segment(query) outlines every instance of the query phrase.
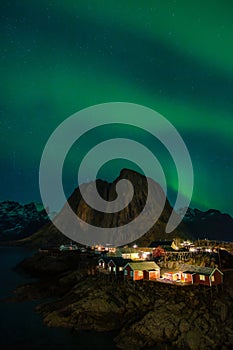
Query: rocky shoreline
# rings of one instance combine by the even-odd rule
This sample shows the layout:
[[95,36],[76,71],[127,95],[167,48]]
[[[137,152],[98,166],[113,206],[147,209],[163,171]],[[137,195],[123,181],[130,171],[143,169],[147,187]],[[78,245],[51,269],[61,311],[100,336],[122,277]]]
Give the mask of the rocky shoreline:
[[42,300],[48,298],[53,298],[53,300],[39,305],[36,309],[42,316],[45,324],[50,327],[62,327],[69,328],[74,332],[82,330],[92,330],[100,332],[117,331],[118,333],[114,340],[118,349],[188,349],[195,350],[222,349],[220,350],[232,349],[233,343],[233,271],[225,272],[223,288],[212,289],[201,286],[177,286],[164,284],[157,282],[147,282],[137,283],[135,287],[119,282],[102,279],[94,273],[95,260],[91,259],[87,260],[85,264],[74,254],[69,254],[69,259],[65,254],[58,258],[39,254],[22,262],[18,268],[40,278],[35,283],[24,285],[17,288],[14,300]]

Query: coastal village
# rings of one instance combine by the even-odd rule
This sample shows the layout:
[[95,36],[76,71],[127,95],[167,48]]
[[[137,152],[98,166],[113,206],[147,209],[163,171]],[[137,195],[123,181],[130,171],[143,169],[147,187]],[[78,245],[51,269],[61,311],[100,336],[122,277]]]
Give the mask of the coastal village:
[[126,282],[133,282],[141,280],[175,284],[183,286],[193,284],[197,284],[209,286],[215,286],[223,284],[223,273],[216,265],[211,267],[192,265],[184,262],[198,254],[202,250],[204,254],[210,254],[213,249],[204,247],[198,249],[190,242],[182,242],[180,248],[174,241],[162,241],[152,242],[151,247],[137,247],[135,244],[132,248],[113,249],[109,252],[98,259],[98,264],[97,269],[99,273],[112,276],[123,279]]
[[135,244],[131,246],[127,246],[119,248],[97,245],[90,248],[86,247],[79,247],[73,243],[60,246],[59,252],[70,251],[75,251],[83,257],[94,257],[96,262],[93,273],[106,280],[113,281],[122,281],[125,283],[134,285],[140,281],[146,281],[157,282],[181,286],[196,285],[200,285],[219,288],[217,287],[223,284],[224,270],[221,265],[220,252],[226,252],[232,254],[227,243],[205,240],[193,242],[189,241],[182,241],[178,239],[172,240],[161,240],[152,242],[149,247],[140,247]]
[[50,327],[70,328],[72,332],[87,331],[107,332],[112,331],[117,332],[114,341],[118,349],[149,349],[152,345],[159,349],[188,349],[193,350],[228,349],[233,343],[232,302],[233,295],[232,254],[233,242],[219,242],[207,240],[198,240],[193,242],[176,239],[153,241],[146,247],[139,246],[136,241],[127,246],[117,247],[96,245],[92,247],[82,246],[72,242],[52,248],[42,248],[40,252],[22,262],[19,267],[31,275],[40,277],[39,282],[20,286],[16,292],[17,300],[39,299],[43,301],[47,298],[57,298],[47,303],[43,303],[37,307],[37,311],[42,315],[44,323]]

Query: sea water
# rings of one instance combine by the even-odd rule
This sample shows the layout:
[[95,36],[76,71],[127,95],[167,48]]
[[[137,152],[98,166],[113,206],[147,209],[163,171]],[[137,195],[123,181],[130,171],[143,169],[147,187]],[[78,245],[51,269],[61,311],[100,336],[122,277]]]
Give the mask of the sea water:
[[35,308],[40,302],[36,301],[12,302],[6,302],[1,300],[13,296],[14,289],[20,284],[32,282],[32,278],[14,271],[14,267],[21,261],[33,254],[30,250],[20,247],[0,247],[0,349],[5,350],[37,350],[41,349],[58,350],[85,350],[102,349],[106,348],[110,350],[116,349],[113,340],[114,335],[112,333],[80,332],[73,334],[68,329],[49,328],[43,324],[41,315],[35,313]]

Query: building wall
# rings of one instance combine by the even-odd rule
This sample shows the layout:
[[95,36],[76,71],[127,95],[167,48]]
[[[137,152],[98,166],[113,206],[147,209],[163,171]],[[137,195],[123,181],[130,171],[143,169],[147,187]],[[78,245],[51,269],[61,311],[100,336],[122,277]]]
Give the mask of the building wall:
[[142,270],[135,270],[134,273],[134,280],[140,280],[144,278],[144,274]]
[[105,260],[100,259],[98,262],[99,267],[104,268],[108,267],[107,266],[107,264],[103,261]]
[[114,269],[115,265],[111,260],[108,264],[109,271],[112,273],[115,273]]
[[173,273],[172,276],[172,280],[175,281],[179,280],[180,278],[180,274],[178,273]]
[[[194,282],[199,284],[211,286],[216,285],[223,283],[223,277],[220,273],[220,272],[216,270],[212,276],[214,277],[209,276],[200,277],[204,275],[195,274],[194,276]],[[205,279],[203,278],[205,277]]]
[[116,275],[121,274],[122,276],[123,272],[123,267],[118,266],[117,267],[113,261],[110,261],[108,264],[108,268],[109,272],[113,274],[118,274]]
[[154,279],[160,278],[160,270],[156,270],[155,272],[154,270],[154,274],[153,277],[154,275],[153,279],[156,278]]
[[151,280],[156,279],[160,277],[160,271],[144,271],[144,279],[149,280]]
[[185,283],[192,283],[193,282],[192,275],[191,274],[187,274],[186,272],[186,274],[182,273],[181,276],[181,281]]
[[169,280],[172,281],[176,281],[178,278],[177,274],[178,276],[179,274],[171,272],[165,272],[163,276],[164,276],[164,278]]
[[163,274],[163,276],[165,279],[172,280],[172,274],[171,273],[167,273],[167,272]]
[[194,283],[198,283],[198,284],[210,286],[210,281],[209,276],[199,274],[195,274],[193,278],[194,278]]
[[[130,274],[132,270],[132,274],[133,272],[133,271],[130,266],[126,266],[124,270],[124,278],[129,279],[133,279],[133,275],[132,277],[131,274]],[[126,270],[127,274],[125,272]]]
[[127,267],[123,270],[128,272],[127,273],[127,275],[124,271],[124,276],[126,279],[139,280],[143,279],[143,271],[137,270],[132,270],[130,266],[125,266]]
[[[144,274],[142,270],[133,270],[129,267],[131,266],[126,266],[125,270],[124,268],[124,277],[127,279],[138,280],[142,280],[144,278]],[[125,272],[125,271],[127,271],[127,275]]]
[[221,275],[219,271],[216,270],[214,274],[213,273],[214,278],[214,282],[213,280],[211,281],[212,285],[216,285],[224,283],[223,282],[223,275]]
[[122,258],[126,259],[137,260],[139,259],[139,254],[137,253],[122,253]]

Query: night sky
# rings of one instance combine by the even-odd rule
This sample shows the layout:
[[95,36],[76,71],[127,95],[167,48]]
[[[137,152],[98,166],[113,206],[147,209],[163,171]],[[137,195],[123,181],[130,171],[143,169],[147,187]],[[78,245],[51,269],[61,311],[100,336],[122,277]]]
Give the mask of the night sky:
[[[41,154],[49,136],[60,123],[75,112],[94,104],[119,101],[136,103],[152,108],[164,116],[177,128],[188,148],[193,162],[195,182],[191,207],[202,209],[214,208],[232,214],[233,146],[233,4],[230,0],[162,1],[114,0],[72,1],[16,1],[1,1],[0,10],[1,19],[0,94],[1,166],[0,179],[1,187],[0,200],[15,200],[25,203],[33,200],[40,201],[38,176]],[[133,129],[109,127],[92,132],[71,149],[64,167],[64,186],[68,196],[77,185],[76,176],[77,167],[83,155],[98,142],[116,136],[132,137],[150,148],[160,160],[167,177],[169,188],[168,194],[170,201],[174,201],[177,183],[177,178],[172,161],[162,147],[148,135]],[[116,161],[100,169],[100,177],[110,180],[118,175],[121,167],[134,165]],[[91,172],[83,180],[91,179]]]

